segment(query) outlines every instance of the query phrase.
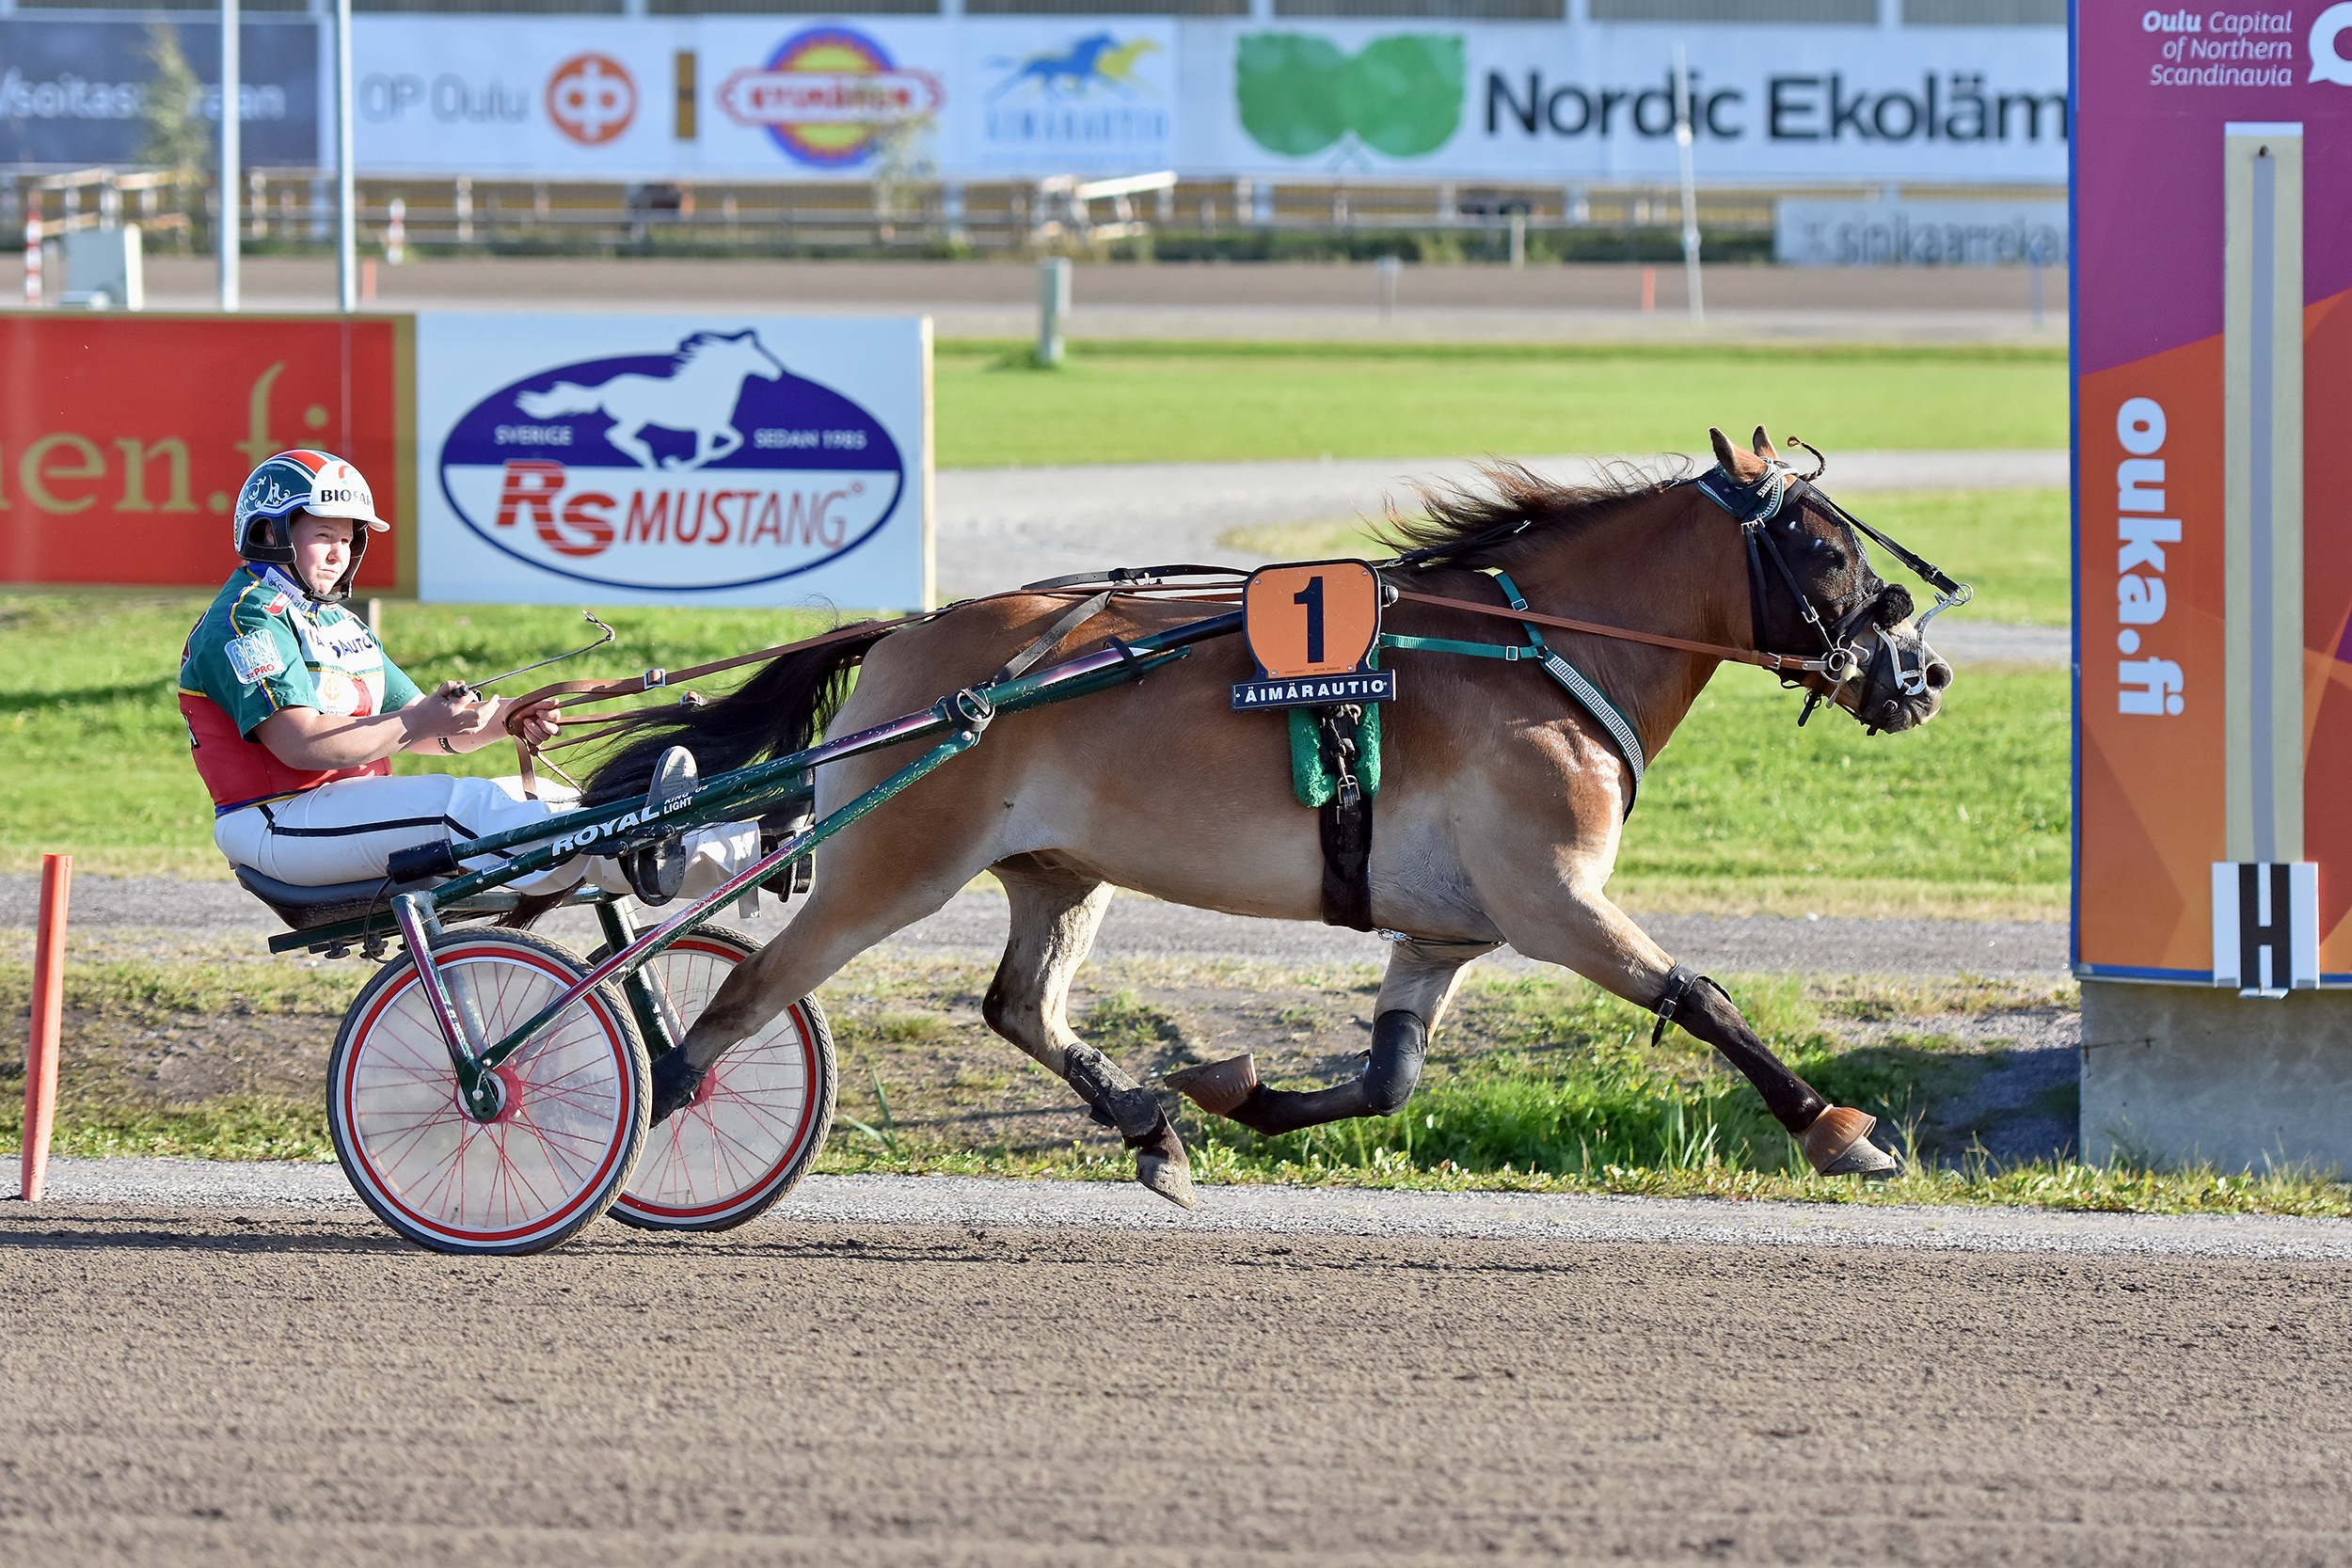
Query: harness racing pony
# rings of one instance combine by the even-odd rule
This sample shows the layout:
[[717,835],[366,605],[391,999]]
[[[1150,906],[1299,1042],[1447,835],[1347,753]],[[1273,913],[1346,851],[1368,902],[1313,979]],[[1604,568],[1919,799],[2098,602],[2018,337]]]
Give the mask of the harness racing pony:
[[[1316,815],[1293,800],[1288,725],[1280,714],[1231,712],[1229,688],[1255,673],[1240,638],[1222,638],[1138,684],[996,719],[989,740],[821,845],[814,891],[785,933],[735,971],[656,1074],[656,1117],[687,1101],[718,1056],[865,950],[941,908],[983,870],[993,871],[1010,900],[1010,936],[982,1007],[989,1025],[1060,1077],[1136,1150],[1141,1184],[1184,1207],[1193,1203],[1187,1155],[1158,1098],[1070,1028],[1065,999],[1116,888],[1237,914],[1306,921],[1321,918],[1326,866]],[[1752,1082],[1819,1172],[1884,1175],[1897,1162],[1867,1140],[1870,1117],[1831,1105],[1772,1053],[1721,989],[1676,964],[1605,893],[1637,779],[1626,754],[1594,714],[1518,662],[1436,654],[1410,659],[1381,724],[1383,774],[1368,875],[1373,920],[1394,933],[1367,1066],[1358,1079],[1307,1094],[1260,1085],[1248,1056],[1184,1071],[1168,1080],[1204,1108],[1264,1133],[1402,1109],[1467,961],[1500,943],[1569,969],[1711,1044]],[[1749,453],[1712,432],[1719,474],[1772,499],[1743,518],[1694,481],[1630,474],[1584,489],[1558,486],[1518,467],[1490,467],[1483,493],[1423,494],[1426,520],[1388,522],[1413,548],[1383,573],[1409,592],[1383,625],[1412,637],[1490,640],[1492,620],[1421,602],[1422,594],[1494,607],[1501,569],[1536,612],[1734,650],[1816,654],[1833,638],[1859,656],[1844,680],[1811,672],[1794,683],[1879,731],[1911,730],[1935,715],[1952,673],[1910,625],[1910,595],[1875,576],[1851,518],[1786,471],[1760,428]],[[653,720],[591,780],[591,799],[642,792],[656,754],[681,741],[713,772],[803,747],[826,725],[846,735],[986,678],[1070,605],[1041,594],[980,600],[918,624],[784,657],[726,699]],[[1714,655],[1596,635],[1554,631],[1549,642],[1614,703],[1649,760],[1662,749],[1721,662]],[[1073,634],[1067,655],[1200,618],[1198,603],[1125,596]],[[900,746],[818,769],[817,810],[828,814],[883,779],[913,754]]]

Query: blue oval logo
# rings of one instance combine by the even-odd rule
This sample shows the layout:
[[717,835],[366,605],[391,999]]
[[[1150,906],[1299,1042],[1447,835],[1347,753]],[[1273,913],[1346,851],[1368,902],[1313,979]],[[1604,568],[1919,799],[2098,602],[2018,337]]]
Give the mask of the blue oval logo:
[[847,396],[799,376],[749,328],[733,334],[695,331],[670,351],[583,361],[537,372],[484,398],[456,421],[442,445],[438,468],[444,496],[464,525],[497,549],[535,567],[599,586],[697,592],[735,589],[787,578],[835,562],[871,538],[891,518],[906,491],[905,459],[881,422]]

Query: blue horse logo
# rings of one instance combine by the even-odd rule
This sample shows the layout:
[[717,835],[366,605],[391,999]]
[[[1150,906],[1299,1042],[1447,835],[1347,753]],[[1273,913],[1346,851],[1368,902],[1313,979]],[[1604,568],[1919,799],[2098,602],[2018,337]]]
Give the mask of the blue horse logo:
[[1014,71],[989,94],[992,102],[1025,85],[1033,85],[1042,95],[1055,98],[1078,98],[1099,88],[1132,94],[1143,86],[1136,71],[1142,55],[1158,51],[1160,45],[1149,37],[1122,44],[1110,33],[1098,33],[1076,40],[1066,51],[1035,55],[1022,60],[1002,59],[990,63]]

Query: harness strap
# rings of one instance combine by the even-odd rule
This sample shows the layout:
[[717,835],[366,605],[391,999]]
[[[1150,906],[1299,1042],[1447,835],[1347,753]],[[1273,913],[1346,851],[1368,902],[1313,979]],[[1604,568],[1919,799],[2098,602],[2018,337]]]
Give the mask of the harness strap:
[[1829,660],[1757,651],[1534,612],[1400,589],[1400,599],[1534,625],[1699,654],[1723,660],[1745,663],[1774,672],[1822,673],[1829,669]]
[[1099,613],[1109,604],[1115,590],[1105,589],[1077,603],[1057,619],[1046,631],[1034,640],[985,683],[991,686],[1018,677],[1033,666],[1077,626]]
[[[1379,645],[1411,651],[1428,651],[1500,659],[1511,662],[1534,660],[1600,724],[1629,767],[1632,781],[1625,809],[1629,816],[1646,770],[1646,756],[1637,732],[1624,715],[1590,678],[1547,643],[1531,618],[1520,619],[1529,641],[1522,645],[1485,643],[1383,632]],[[1511,604],[1509,614],[1532,616],[1526,600],[1506,573],[1497,572],[1494,578]],[[1427,600],[1432,596],[1407,593],[1404,597]]]
[[[1601,724],[1628,764],[1632,779],[1625,811],[1629,816],[1645,773],[1646,756],[1638,733],[1613,702],[1582,673],[1545,642],[1540,631],[1531,621],[1521,623],[1543,669]],[[1494,577],[1515,611],[1527,611],[1528,602],[1506,573],[1497,570]]]
[[1695,972],[1677,962],[1670,967],[1665,991],[1656,1008],[1657,1022],[1654,1029],[1651,1044],[1654,1049],[1661,1042],[1666,1029],[1676,1017],[1691,990],[1705,978]]

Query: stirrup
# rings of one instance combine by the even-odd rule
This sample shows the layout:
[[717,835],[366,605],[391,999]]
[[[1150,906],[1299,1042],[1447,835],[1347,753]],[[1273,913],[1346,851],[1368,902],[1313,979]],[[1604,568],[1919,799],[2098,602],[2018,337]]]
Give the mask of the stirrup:
[[[680,834],[671,834],[618,857],[624,874],[640,902],[656,908],[673,900],[681,889],[691,857]],[[692,796],[698,784],[698,769],[692,754],[683,746],[673,746],[658,760],[647,794],[642,818],[650,823]]]

